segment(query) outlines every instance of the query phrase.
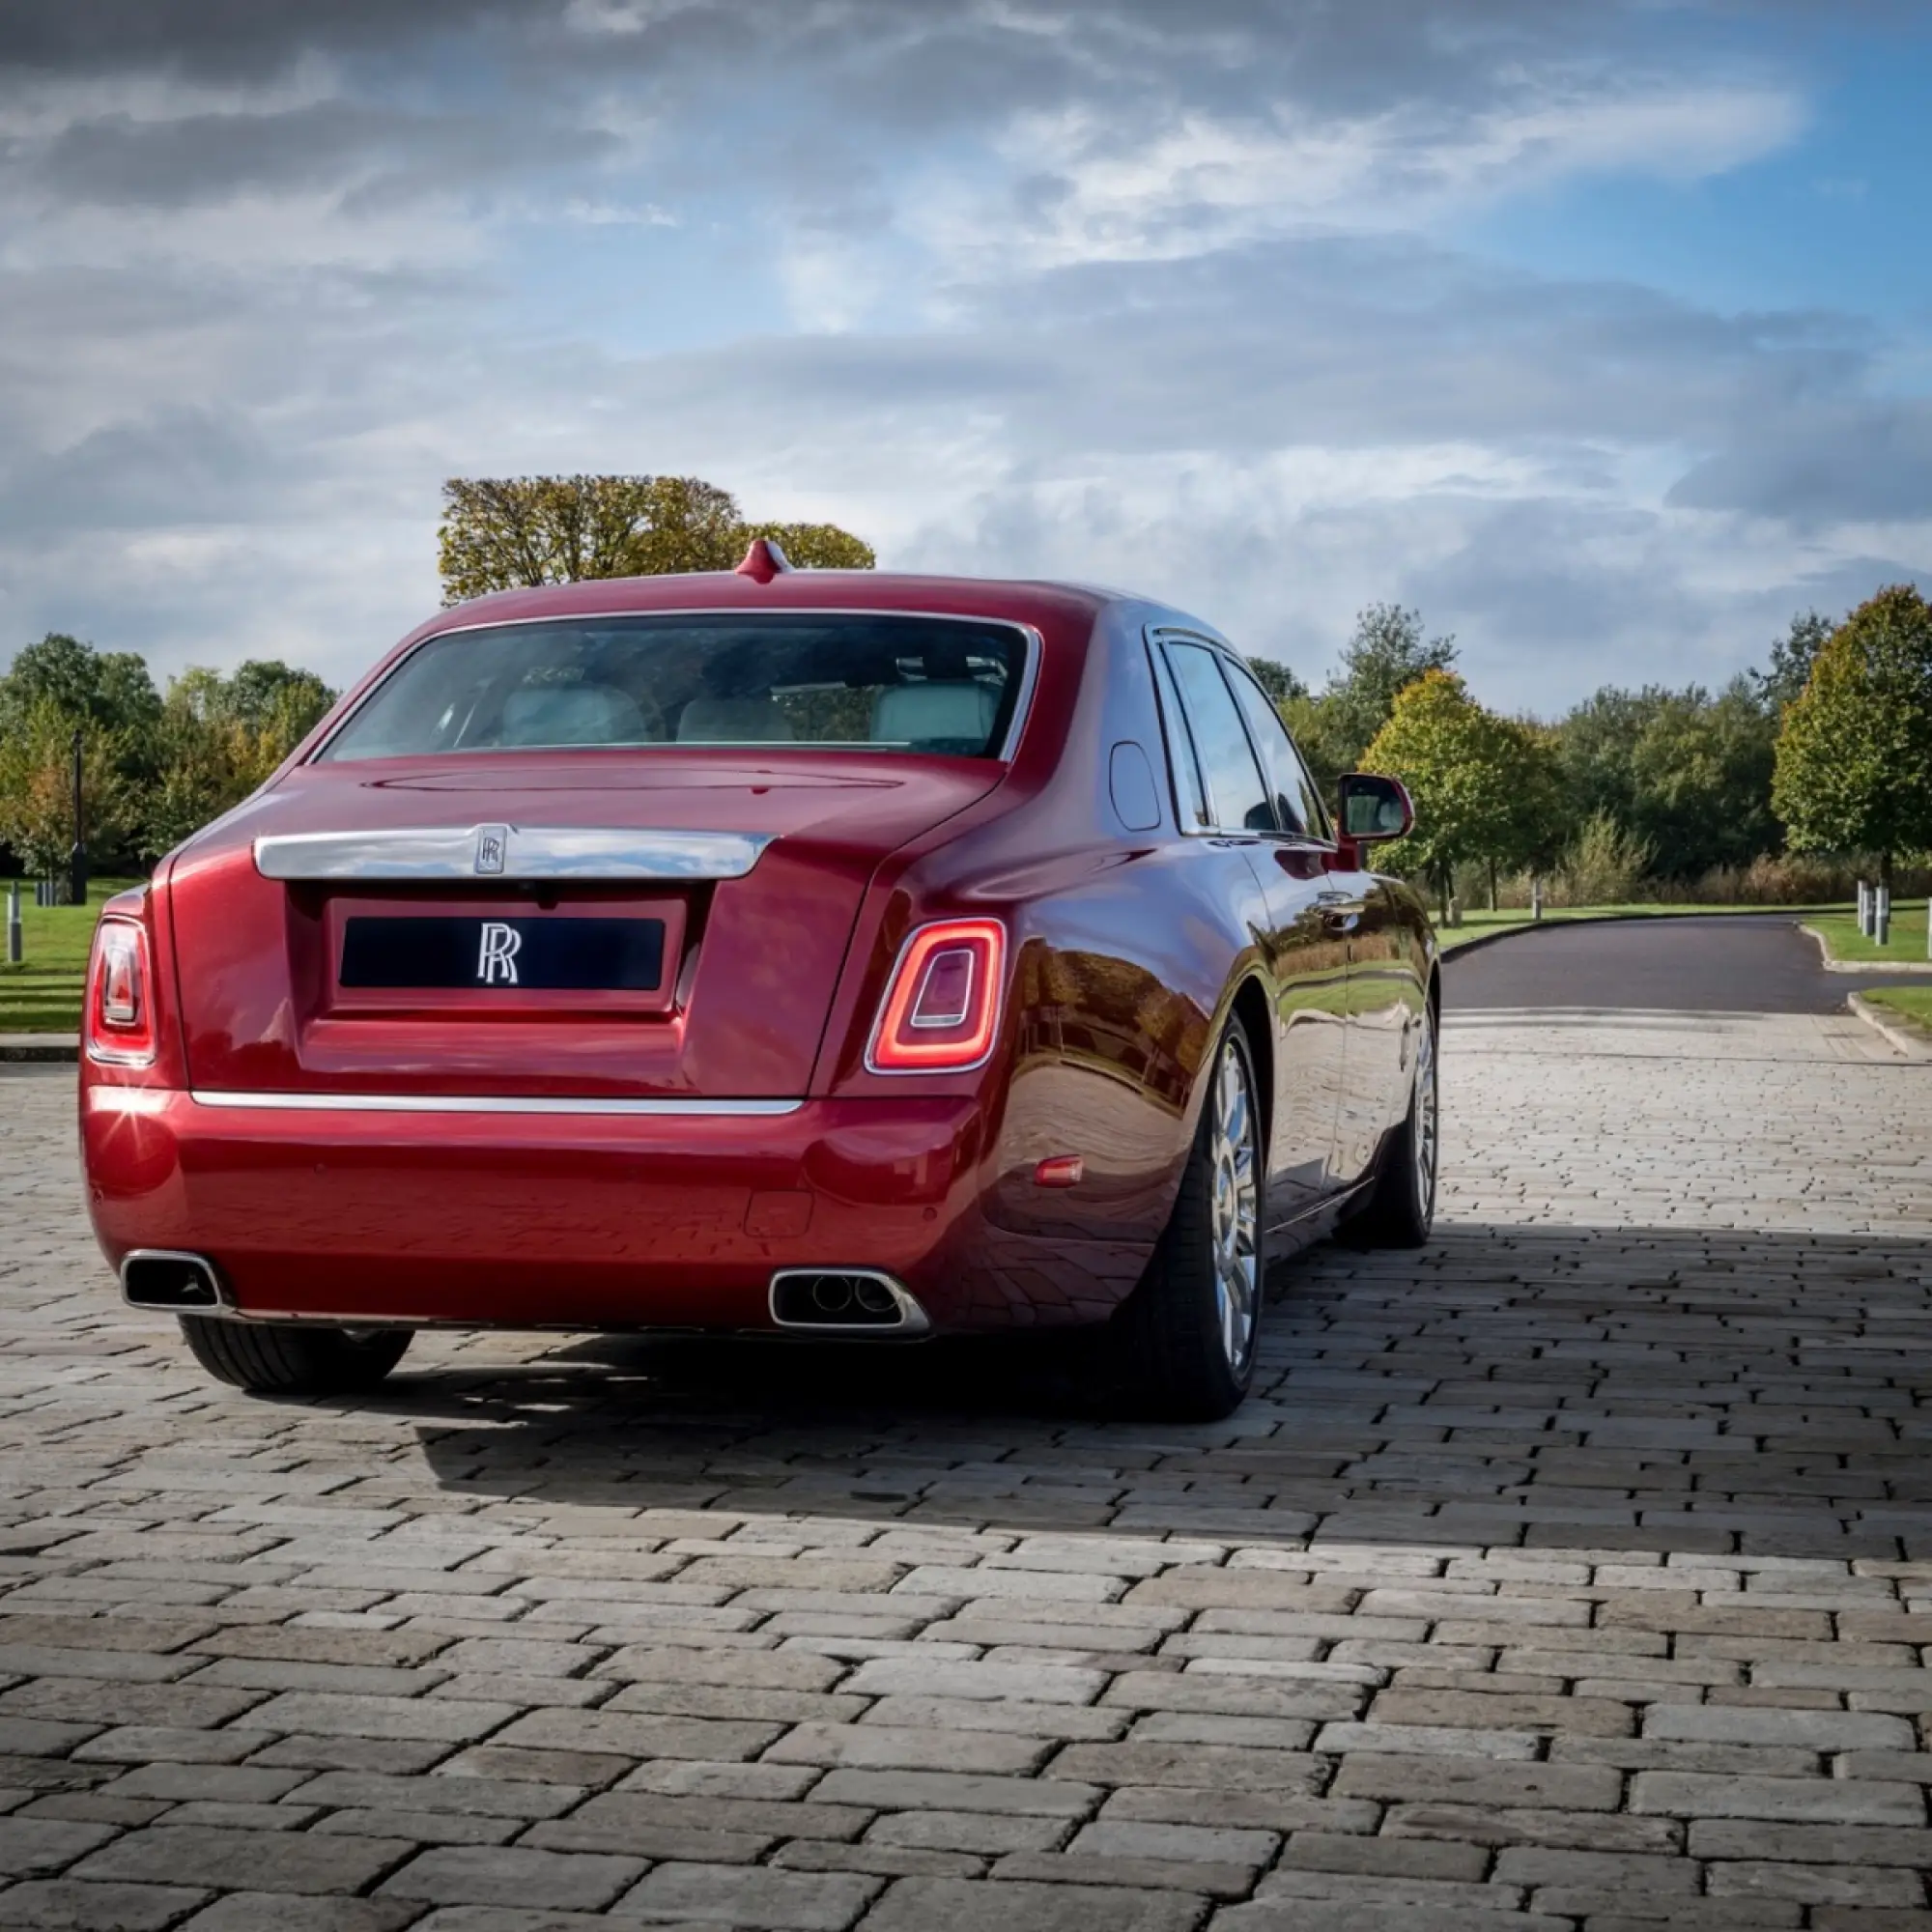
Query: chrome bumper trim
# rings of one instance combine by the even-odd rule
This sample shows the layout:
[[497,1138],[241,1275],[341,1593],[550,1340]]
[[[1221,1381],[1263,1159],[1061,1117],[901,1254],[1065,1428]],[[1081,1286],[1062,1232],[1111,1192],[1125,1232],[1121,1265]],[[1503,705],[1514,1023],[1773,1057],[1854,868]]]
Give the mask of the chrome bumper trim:
[[775,1119],[796,1114],[807,1104],[801,1099],[692,1099],[582,1096],[499,1096],[374,1094],[194,1091],[188,1096],[199,1104],[217,1109],[375,1114]]
[[679,882],[735,879],[751,872],[772,836],[740,832],[477,825],[473,826],[262,836],[254,843],[255,867],[266,878],[293,881],[639,881]]

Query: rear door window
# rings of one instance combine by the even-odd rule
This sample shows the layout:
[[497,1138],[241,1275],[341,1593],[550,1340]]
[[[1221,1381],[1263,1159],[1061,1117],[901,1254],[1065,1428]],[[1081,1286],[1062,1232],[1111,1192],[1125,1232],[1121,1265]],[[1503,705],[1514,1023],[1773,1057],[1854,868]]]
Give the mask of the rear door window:
[[1187,715],[1211,806],[1213,822],[1220,830],[1267,834],[1281,829],[1237,706],[1217,666],[1218,654],[1205,645],[1171,640],[1165,647]]
[[1315,786],[1274,705],[1250,674],[1232,660],[1223,656],[1219,662],[1239,704],[1263,766],[1281,829],[1324,840],[1328,838],[1327,821]]

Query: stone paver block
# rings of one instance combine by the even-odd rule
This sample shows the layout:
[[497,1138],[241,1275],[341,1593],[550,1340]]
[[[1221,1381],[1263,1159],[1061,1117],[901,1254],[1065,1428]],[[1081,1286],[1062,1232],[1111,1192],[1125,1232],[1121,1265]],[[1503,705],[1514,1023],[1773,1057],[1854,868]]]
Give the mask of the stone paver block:
[[82,1879],[319,1894],[360,1890],[404,1860],[414,1848],[408,1840],[169,1826],[162,1824],[132,1832],[83,1861],[71,1874]]
[[384,1883],[383,1896],[446,1903],[515,1904],[592,1912],[607,1906],[645,1869],[643,1860],[605,1854],[570,1854],[512,1846],[508,1847],[438,1848],[422,1852]]
[[817,1873],[673,1862],[657,1865],[623,1900],[611,1917],[653,1923],[718,1924],[768,1932],[844,1932],[883,1886],[880,1878],[857,1873]]
[[1147,1891],[1116,1887],[1081,1887],[1017,1882],[906,1879],[894,1886],[867,1917],[865,1932],[1192,1932],[1202,1919],[1205,1901],[1170,1891]]
[[15,1932],[156,1932],[173,1925],[209,1894],[194,1889],[50,1879],[26,1881],[0,1890],[0,1924]]
[[183,1932],[396,1932],[419,1919],[421,1906],[412,1902],[373,1898],[323,1898],[243,1891],[231,1893],[189,1919]]
[[21,1878],[59,1872],[115,1836],[111,1825],[16,1815],[0,1818],[0,1873]]

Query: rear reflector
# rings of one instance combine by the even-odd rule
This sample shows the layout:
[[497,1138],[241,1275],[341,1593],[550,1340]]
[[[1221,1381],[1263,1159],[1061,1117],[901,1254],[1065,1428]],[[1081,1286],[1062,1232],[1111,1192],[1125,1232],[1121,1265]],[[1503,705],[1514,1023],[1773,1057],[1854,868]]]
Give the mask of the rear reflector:
[[1005,927],[998,920],[942,921],[920,927],[907,939],[887,993],[867,1058],[867,1067],[878,1073],[952,1072],[972,1069],[988,1058],[996,1035],[1004,981]]
[[1034,1178],[1037,1185],[1051,1188],[1068,1188],[1080,1184],[1084,1178],[1084,1157],[1077,1155],[1058,1155],[1042,1159],[1037,1165]]
[[86,1042],[90,1059],[113,1065],[145,1065],[155,1060],[156,1044],[153,1007],[153,971],[146,929],[130,921],[104,918],[96,934],[86,1005]]

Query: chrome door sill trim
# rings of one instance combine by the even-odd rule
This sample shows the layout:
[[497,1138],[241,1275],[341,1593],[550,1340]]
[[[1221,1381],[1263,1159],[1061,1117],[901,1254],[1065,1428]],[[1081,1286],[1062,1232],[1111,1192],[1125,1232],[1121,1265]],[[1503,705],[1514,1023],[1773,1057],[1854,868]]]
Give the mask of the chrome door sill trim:
[[189,1096],[200,1105],[216,1109],[436,1115],[639,1117],[646,1118],[784,1118],[804,1109],[804,1099],[695,1099],[583,1096],[505,1096],[320,1093],[193,1091]]
[[291,881],[530,882],[562,880],[687,882],[737,879],[751,872],[773,836],[739,832],[694,830],[627,830],[604,827],[524,827],[500,825],[267,835],[254,840],[255,866],[263,877]]

